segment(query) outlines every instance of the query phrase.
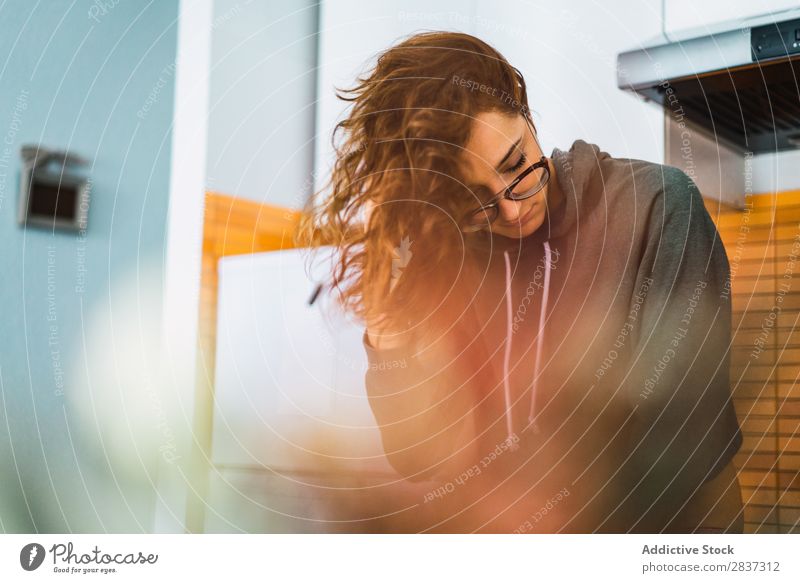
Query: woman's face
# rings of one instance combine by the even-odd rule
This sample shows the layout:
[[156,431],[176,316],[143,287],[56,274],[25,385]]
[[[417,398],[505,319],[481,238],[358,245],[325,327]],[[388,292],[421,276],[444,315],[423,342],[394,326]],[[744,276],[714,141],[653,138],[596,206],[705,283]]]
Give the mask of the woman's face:
[[[474,119],[470,138],[463,152],[468,185],[475,186],[482,185],[492,193],[500,192],[531,164],[540,159],[543,154],[530,128],[522,115],[510,115],[492,111],[479,114]],[[550,186],[554,183],[554,171],[552,163],[548,160],[551,177],[546,187],[530,198],[519,201],[504,199],[499,202],[499,214],[489,228],[492,233],[511,238],[523,238],[533,233],[543,224]],[[520,191],[536,182],[536,178],[532,173],[519,184]],[[475,200],[476,208],[480,201]]]

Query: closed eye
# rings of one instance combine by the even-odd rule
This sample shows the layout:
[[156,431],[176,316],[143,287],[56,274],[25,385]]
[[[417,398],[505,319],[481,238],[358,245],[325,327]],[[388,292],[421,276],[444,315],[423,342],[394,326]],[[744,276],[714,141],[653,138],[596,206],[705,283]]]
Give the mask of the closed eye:
[[527,158],[523,152],[517,162],[513,166],[508,168],[504,173],[506,174],[515,172],[521,169]]

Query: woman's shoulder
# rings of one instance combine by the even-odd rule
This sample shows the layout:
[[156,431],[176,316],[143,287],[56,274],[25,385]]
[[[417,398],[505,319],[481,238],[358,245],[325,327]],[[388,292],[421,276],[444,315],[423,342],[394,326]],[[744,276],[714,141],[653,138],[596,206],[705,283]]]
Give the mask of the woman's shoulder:
[[[635,230],[642,231],[647,222],[666,215],[676,217],[685,213],[687,220],[692,217],[692,210],[703,204],[702,198],[691,176],[679,168],[654,161],[630,157],[614,156],[596,144],[580,139],[574,142],[568,151],[555,149],[553,154],[558,173],[558,180],[567,193],[568,208],[560,228],[565,231],[574,226],[566,223],[577,223],[577,216],[596,216],[598,220],[587,222],[606,229],[608,218],[615,218],[624,221]],[[629,229],[615,229],[619,237],[630,237]]]
[[554,149],[553,156],[561,170],[570,178],[587,186],[598,187],[608,195],[612,195],[616,191],[635,192],[643,197],[655,197],[667,190],[679,190],[686,191],[687,187],[694,187],[691,177],[679,168],[650,160],[631,157],[615,156],[606,151],[600,145],[581,139],[576,139],[568,150]]
[[585,144],[597,152],[597,161],[606,194],[612,199],[616,193],[625,196],[632,194],[637,204],[647,208],[657,204],[665,209],[678,210],[702,201],[699,190],[691,175],[677,167],[650,160],[628,157],[615,157],[605,152],[594,144]]

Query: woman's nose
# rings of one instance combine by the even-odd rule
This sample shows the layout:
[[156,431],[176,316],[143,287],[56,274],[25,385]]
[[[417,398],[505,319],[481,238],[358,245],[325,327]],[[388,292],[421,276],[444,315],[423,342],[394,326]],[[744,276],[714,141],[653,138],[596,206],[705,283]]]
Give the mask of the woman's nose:
[[500,220],[506,222],[514,222],[520,217],[521,211],[521,201],[515,201],[506,199],[502,199],[498,204]]

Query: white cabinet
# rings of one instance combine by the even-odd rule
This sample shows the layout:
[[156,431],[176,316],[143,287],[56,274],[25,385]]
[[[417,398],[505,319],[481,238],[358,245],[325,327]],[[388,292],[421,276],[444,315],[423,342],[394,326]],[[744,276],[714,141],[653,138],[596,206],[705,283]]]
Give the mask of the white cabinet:
[[780,11],[796,8],[800,5],[797,0],[707,0],[700,2],[693,0],[665,0],[665,28],[668,35],[678,40],[688,34],[693,36],[706,34],[708,29],[725,22],[740,20],[763,15],[774,15],[776,19],[780,20]]
[[351,321],[333,306],[332,299],[323,293],[312,306],[308,301],[325,270],[319,261],[312,266],[311,279],[306,273],[304,251],[290,250],[224,258],[220,261],[214,421],[213,426],[213,463],[222,465],[268,467],[291,471],[351,471],[355,469],[392,472],[384,457],[379,433],[365,393],[364,379],[367,363],[361,340],[364,327]]
[[426,482],[410,483],[399,476],[385,458],[379,431],[367,400],[364,383],[367,361],[362,342],[363,327],[342,316],[325,293],[311,306],[307,303],[324,271],[324,263],[316,262],[307,276],[303,252],[294,250],[224,258],[220,264],[215,392],[209,489],[205,507],[205,532],[418,532],[426,527],[421,509],[425,494],[432,486]]

